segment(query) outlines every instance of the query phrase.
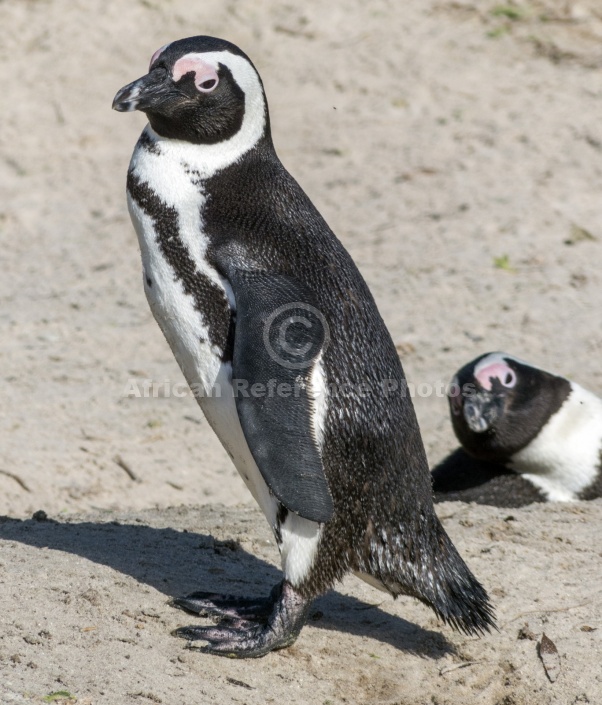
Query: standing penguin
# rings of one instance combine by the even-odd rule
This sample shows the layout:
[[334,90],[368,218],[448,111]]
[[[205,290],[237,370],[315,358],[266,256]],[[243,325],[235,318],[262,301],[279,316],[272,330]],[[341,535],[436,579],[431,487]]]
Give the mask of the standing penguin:
[[449,399],[451,420],[456,435],[466,452],[487,464],[479,468],[437,468],[433,471],[435,492],[438,499],[459,499],[481,501],[502,506],[518,506],[535,501],[568,501],[602,496],[602,399],[573,382],[545,371],[503,352],[483,354],[460,369],[452,380]]
[[201,615],[223,618],[217,626],[181,628],[177,635],[209,642],[204,651],[234,657],[256,657],[294,642],[306,620],[312,600],[350,571],[394,595],[409,594],[430,605],[442,619],[470,634],[487,630],[494,623],[486,592],[466,567],[434,513],[428,468],[418,426],[395,348],[367,287],[352,260],[308,198],[276,156],[271,138],[267,105],[260,77],[248,57],[230,42],[201,36],[168,43],[153,55],[148,74],[119,90],[112,105],[118,111],[145,111],[149,121],[136,146],[127,177],[128,204],[142,253],[144,286],[150,307],[203,411],[270,524],[281,552],[284,580],[262,601],[199,592],[175,600],[176,605]]

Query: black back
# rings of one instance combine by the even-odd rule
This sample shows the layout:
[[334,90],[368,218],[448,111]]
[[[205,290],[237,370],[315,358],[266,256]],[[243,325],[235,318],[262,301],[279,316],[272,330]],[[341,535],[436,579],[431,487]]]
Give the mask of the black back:
[[[210,262],[225,274],[223,262],[235,259],[238,268],[267,272],[296,279],[312,293],[315,304],[328,322],[331,338],[322,355],[329,388],[329,402],[322,457],[335,509],[335,518],[324,528],[329,541],[342,552],[364,540],[368,527],[376,533],[380,527],[407,525],[409,534],[419,515],[433,514],[429,471],[416,419],[397,352],[369,290],[351,258],[310,201],[276,157],[268,134],[240,160],[209,180],[205,186],[210,196],[203,215],[211,244],[207,251]],[[315,569],[327,580],[339,578],[350,565],[329,563]],[[429,545],[433,537],[416,528],[414,540]]]

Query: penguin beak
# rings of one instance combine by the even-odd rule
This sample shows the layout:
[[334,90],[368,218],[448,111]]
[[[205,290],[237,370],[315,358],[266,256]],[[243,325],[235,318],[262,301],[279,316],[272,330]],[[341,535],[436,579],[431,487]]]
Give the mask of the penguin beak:
[[499,405],[494,395],[484,390],[477,392],[470,396],[465,398],[463,406],[463,412],[464,418],[471,431],[478,433],[483,433],[491,428],[500,416],[500,410]]
[[145,111],[151,109],[163,101],[169,90],[169,84],[165,79],[165,75],[157,71],[153,71],[148,74],[136,80],[120,89],[117,93],[112,104],[113,109],[120,112],[128,112],[136,110]]

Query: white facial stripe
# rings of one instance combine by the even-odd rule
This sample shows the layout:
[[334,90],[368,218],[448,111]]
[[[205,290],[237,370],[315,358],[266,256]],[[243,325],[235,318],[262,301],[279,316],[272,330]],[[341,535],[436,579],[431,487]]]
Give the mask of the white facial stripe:
[[508,360],[514,361],[522,365],[537,369],[535,366],[527,362],[522,359],[504,352],[498,351],[490,354],[481,359],[475,366],[474,371],[475,376],[484,368],[490,365],[499,364],[506,365]]
[[484,369],[496,365],[507,365],[507,359],[515,359],[513,357],[502,352],[494,352],[480,360],[474,367],[473,375],[477,380],[481,376]]
[[149,66],[149,70],[162,53],[169,47],[171,43],[167,43],[169,44],[164,45],[154,52],[150,60]]
[[219,52],[208,52],[201,54],[203,62],[217,70],[220,63],[228,67],[234,79],[245,95],[245,111],[242,125],[238,132],[228,140],[209,145],[196,145],[186,141],[163,138],[152,131],[150,127],[146,129],[151,137],[160,143],[161,151],[164,158],[179,163],[185,163],[197,172],[200,179],[210,178],[218,171],[236,162],[255,145],[264,133],[267,111],[262,86],[258,75],[248,61],[241,56],[225,51]]

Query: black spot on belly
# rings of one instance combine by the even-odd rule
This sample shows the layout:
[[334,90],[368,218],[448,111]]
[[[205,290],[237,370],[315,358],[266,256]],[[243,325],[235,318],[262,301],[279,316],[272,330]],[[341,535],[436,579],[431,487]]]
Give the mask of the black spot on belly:
[[152,282],[151,278],[147,276],[146,278],[146,282],[149,288],[152,288]]
[[141,135],[138,141],[138,145],[150,153],[158,155],[161,154],[161,151],[158,143],[154,140],[144,131]]
[[[186,294],[193,297],[195,308],[202,314],[204,322],[207,324],[210,343],[220,349],[225,359],[231,359],[231,314],[228,301],[223,290],[204,274],[199,272],[180,236],[177,210],[163,202],[157,193],[149,187],[148,183],[141,181],[130,169],[127,179],[127,189],[132,198],[145,213],[151,217],[157,236],[157,241],[163,254],[175,273],[176,279],[181,281]],[[152,282],[147,276],[147,282],[150,287]]]

